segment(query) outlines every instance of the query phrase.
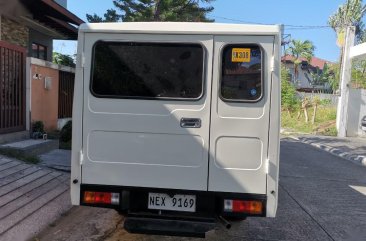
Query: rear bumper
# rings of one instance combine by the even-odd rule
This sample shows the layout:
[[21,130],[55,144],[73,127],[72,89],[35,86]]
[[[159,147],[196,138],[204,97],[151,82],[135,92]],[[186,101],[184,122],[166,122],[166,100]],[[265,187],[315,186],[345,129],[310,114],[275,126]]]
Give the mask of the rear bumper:
[[[127,216],[142,216],[152,218],[172,218],[182,220],[212,219],[219,216],[230,217],[245,218],[249,216],[253,216],[266,217],[266,212],[267,196],[263,194],[231,193],[221,192],[200,191],[182,190],[170,189],[148,188],[116,186],[82,184],[81,183],[80,201],[80,205],[110,208],[114,209]],[[190,195],[196,195],[196,212],[185,212],[162,210],[154,210],[148,209],[148,198],[149,192],[158,193],[164,193],[173,196],[177,194]],[[262,213],[260,214],[236,213],[224,211],[224,199],[236,199],[250,201],[261,201],[263,205]],[[118,205],[104,204],[92,204],[84,203],[84,191],[101,192],[108,192],[119,193],[120,200]]]
[[133,233],[145,234],[160,235],[176,236],[191,237],[197,237],[204,238],[207,232],[214,229],[216,225],[214,221],[195,221],[175,220],[159,219],[155,218],[133,217],[128,217],[124,223],[124,227],[128,232]]

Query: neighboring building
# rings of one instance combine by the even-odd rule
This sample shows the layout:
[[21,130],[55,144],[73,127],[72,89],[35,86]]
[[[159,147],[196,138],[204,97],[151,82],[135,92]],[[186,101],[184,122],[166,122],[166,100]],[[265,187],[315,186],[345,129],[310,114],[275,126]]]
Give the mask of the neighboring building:
[[[39,120],[44,122],[47,130],[56,129],[60,111],[60,101],[65,90],[59,89],[66,84],[61,82],[67,77],[68,81],[73,78],[73,69],[52,64],[53,40],[57,39],[66,40],[76,40],[78,33],[77,27],[84,22],[66,9],[67,0],[13,0],[0,6],[0,134],[30,130],[30,122]],[[69,82],[67,87],[70,93],[66,93],[68,100],[68,106],[72,105],[69,101],[72,89]],[[69,113],[71,107],[67,107]]]
[[309,92],[319,91],[324,92],[330,91],[330,87],[328,83],[322,85],[314,82],[313,78],[310,74],[319,71],[321,72],[326,64],[332,64],[332,62],[315,57],[314,56],[309,64],[306,59],[302,58],[301,61],[302,61],[298,68],[298,75],[296,79],[295,74],[294,57],[290,55],[284,55],[281,60],[282,62],[289,71],[290,75],[290,80],[294,85],[298,91]]

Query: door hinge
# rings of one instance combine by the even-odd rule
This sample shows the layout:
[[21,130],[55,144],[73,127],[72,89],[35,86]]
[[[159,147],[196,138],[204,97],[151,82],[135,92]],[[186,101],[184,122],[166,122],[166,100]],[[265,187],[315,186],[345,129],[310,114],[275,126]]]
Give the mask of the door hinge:
[[275,67],[275,57],[273,56],[272,55],[270,67],[272,73],[273,71],[274,73]]
[[83,163],[83,158],[84,158],[82,150],[80,150],[79,155],[79,164],[82,165]]
[[269,159],[266,159],[265,164],[265,173],[268,174],[269,174],[269,161],[270,163]]
[[85,66],[85,55],[83,51],[82,53],[81,56],[82,54],[81,59],[81,67],[84,68]]

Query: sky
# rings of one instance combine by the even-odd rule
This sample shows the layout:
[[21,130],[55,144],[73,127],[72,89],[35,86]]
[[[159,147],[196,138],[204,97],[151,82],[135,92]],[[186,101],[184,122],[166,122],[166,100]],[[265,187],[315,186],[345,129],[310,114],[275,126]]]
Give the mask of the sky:
[[[339,49],[336,44],[336,36],[334,31],[329,27],[327,27],[327,21],[330,15],[336,11],[339,5],[343,4],[347,0],[309,0],[305,1],[277,0],[215,0],[212,4],[215,9],[209,16],[219,23],[237,23],[276,24],[285,24],[285,34],[290,34],[292,39],[311,40],[316,47],[315,56],[329,61],[337,61],[339,54]],[[68,9],[86,22],[86,13],[91,14],[95,13],[102,16],[106,10],[114,7],[111,0],[68,0]],[[76,42],[70,41],[55,41],[54,51],[60,52],[72,55],[76,53]],[[307,26],[305,27],[297,27],[299,26]]]

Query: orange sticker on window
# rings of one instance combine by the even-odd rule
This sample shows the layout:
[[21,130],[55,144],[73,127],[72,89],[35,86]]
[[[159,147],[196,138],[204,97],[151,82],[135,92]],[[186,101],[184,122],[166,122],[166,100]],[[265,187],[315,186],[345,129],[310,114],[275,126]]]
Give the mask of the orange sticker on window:
[[251,54],[251,49],[249,48],[233,48],[232,51],[232,62],[250,62]]

